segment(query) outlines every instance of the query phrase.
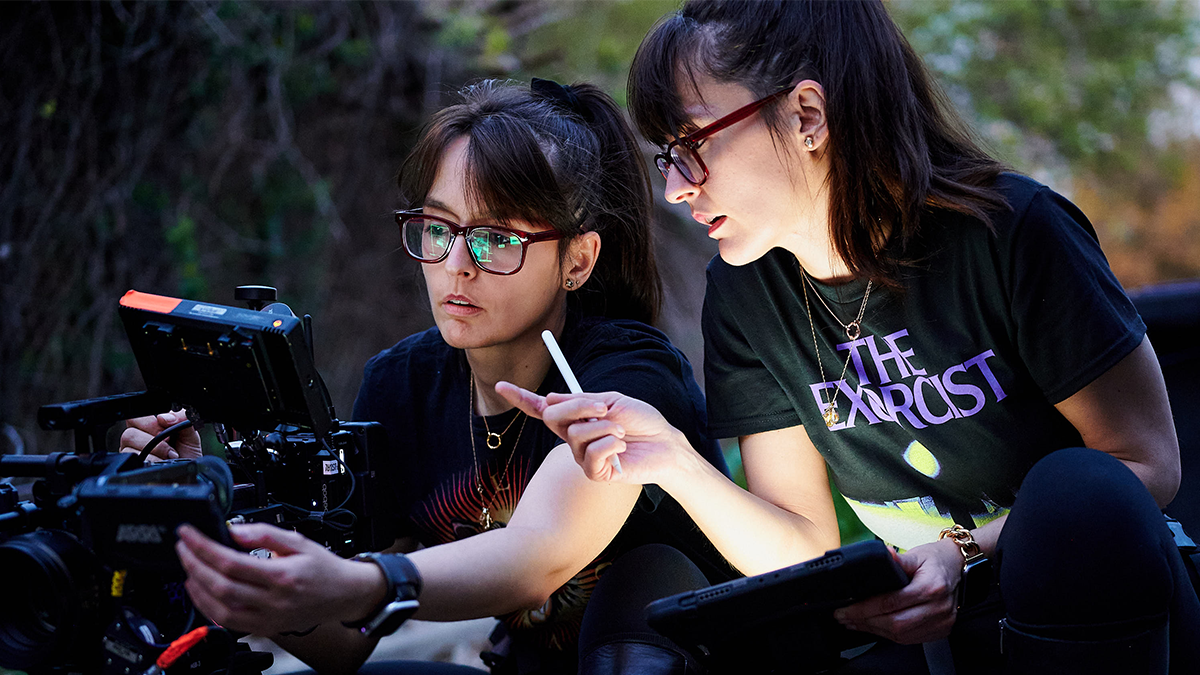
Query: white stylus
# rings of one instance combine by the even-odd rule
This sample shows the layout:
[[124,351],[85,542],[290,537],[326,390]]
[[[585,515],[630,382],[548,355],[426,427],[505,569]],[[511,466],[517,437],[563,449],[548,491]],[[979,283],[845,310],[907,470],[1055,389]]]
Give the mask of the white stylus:
[[[546,346],[564,379],[571,393],[583,393],[582,388],[566,360],[551,331],[546,329],[540,334]],[[623,473],[618,456],[615,454],[610,457],[612,467],[618,473]]]

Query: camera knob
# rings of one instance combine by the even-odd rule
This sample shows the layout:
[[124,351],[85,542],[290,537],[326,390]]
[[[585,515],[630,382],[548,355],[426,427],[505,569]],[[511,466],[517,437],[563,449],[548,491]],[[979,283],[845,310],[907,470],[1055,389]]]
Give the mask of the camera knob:
[[258,311],[268,303],[274,302],[277,297],[277,291],[275,287],[256,285],[245,285],[236,287],[234,295],[235,299],[246,302],[251,310]]

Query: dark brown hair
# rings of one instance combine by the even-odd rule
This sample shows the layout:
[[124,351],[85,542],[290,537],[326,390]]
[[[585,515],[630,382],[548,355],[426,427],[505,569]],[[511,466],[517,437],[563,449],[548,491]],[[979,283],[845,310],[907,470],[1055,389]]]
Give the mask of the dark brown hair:
[[659,314],[662,292],[650,231],[651,197],[648,172],[633,133],[613,99],[592,85],[579,83],[562,90],[560,99],[534,92],[527,86],[487,80],[459,91],[461,102],[435,113],[397,177],[401,196],[409,208],[420,207],[428,195],[447,147],[459,137],[468,137],[469,198],[503,223],[515,220],[543,223],[566,235],[559,248],[563,253],[570,239],[584,232],[596,231],[602,238],[601,252],[588,283],[568,296],[583,313],[653,323]]
[[[647,139],[660,145],[690,130],[692,125],[684,111],[680,93],[683,86],[695,87],[698,72],[719,81],[740,84],[759,97],[808,78],[824,86],[830,151],[830,234],[836,251],[854,274],[896,286],[909,242],[919,233],[922,212],[929,208],[957,211],[990,223],[989,213],[1008,206],[991,185],[1005,167],[982,150],[879,1],[765,0],[691,0],[678,12],[664,18],[644,40],[635,57],[629,80],[629,106],[636,125]],[[783,121],[776,104],[763,110],[774,137],[783,137]]]

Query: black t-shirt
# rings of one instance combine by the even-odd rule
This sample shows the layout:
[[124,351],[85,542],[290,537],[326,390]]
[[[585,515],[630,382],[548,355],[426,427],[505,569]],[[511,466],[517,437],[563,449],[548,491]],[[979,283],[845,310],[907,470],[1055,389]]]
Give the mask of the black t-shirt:
[[[498,526],[507,523],[532,475],[553,448],[562,443],[543,423],[512,410],[486,419],[486,429],[502,435],[502,444],[494,451],[488,448],[484,421],[470,410],[469,370],[464,352],[447,346],[436,327],[403,340],[369,360],[354,409],[354,420],[380,422],[388,432],[393,476],[382,478],[379,486],[392,494],[398,526],[397,537],[416,537],[425,547],[454,541],[482,532],[480,517],[485,506]],[[694,379],[690,363],[659,331],[634,321],[570,317],[560,344],[584,391],[618,391],[653,404],[707,460],[728,473],[718,446],[705,435],[704,398]],[[668,543],[687,554],[715,583],[732,577],[731,570],[679,505],[654,485],[646,486],[621,531],[599,557],[560,589],[539,610],[518,612],[501,618],[514,638],[537,648],[574,653],[582,612],[600,575],[620,553],[648,542]],[[554,366],[538,389],[540,394],[569,391]],[[477,488],[477,466],[483,483],[482,498]],[[475,437],[473,457],[469,428]]]
[[[995,184],[1012,209],[994,214],[993,231],[976,219],[948,212],[926,213],[918,266],[906,271],[902,293],[872,285],[858,339],[850,340],[842,326],[859,313],[866,287],[861,281],[838,286],[816,283],[808,289],[813,328],[805,307],[804,282],[795,256],[779,248],[741,268],[712,260],[703,316],[710,434],[719,439],[802,425],[830,467],[835,483],[865,524],[889,543],[906,548],[930,541],[948,524],[981,525],[1007,513],[1023,477],[1033,463],[1053,450],[1082,444],[1077,431],[1054,407],[1117,363],[1141,342],[1146,328],[1110,270],[1087,218],[1066,199],[1028,178],[1005,173]],[[822,417],[824,405],[833,395],[840,420],[828,429]],[[814,327],[821,361],[815,360]]]

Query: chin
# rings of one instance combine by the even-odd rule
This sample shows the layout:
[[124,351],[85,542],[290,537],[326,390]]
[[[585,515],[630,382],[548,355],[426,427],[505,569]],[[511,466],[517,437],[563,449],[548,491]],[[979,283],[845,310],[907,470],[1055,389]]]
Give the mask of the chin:
[[485,346],[486,341],[481,338],[476,331],[460,322],[449,320],[435,321],[443,340],[450,346],[457,349],[470,349]]
[[718,243],[718,248],[719,254],[723,261],[733,266],[742,266],[753,262],[764,256],[767,251],[743,245],[738,247],[732,240],[721,239]]

